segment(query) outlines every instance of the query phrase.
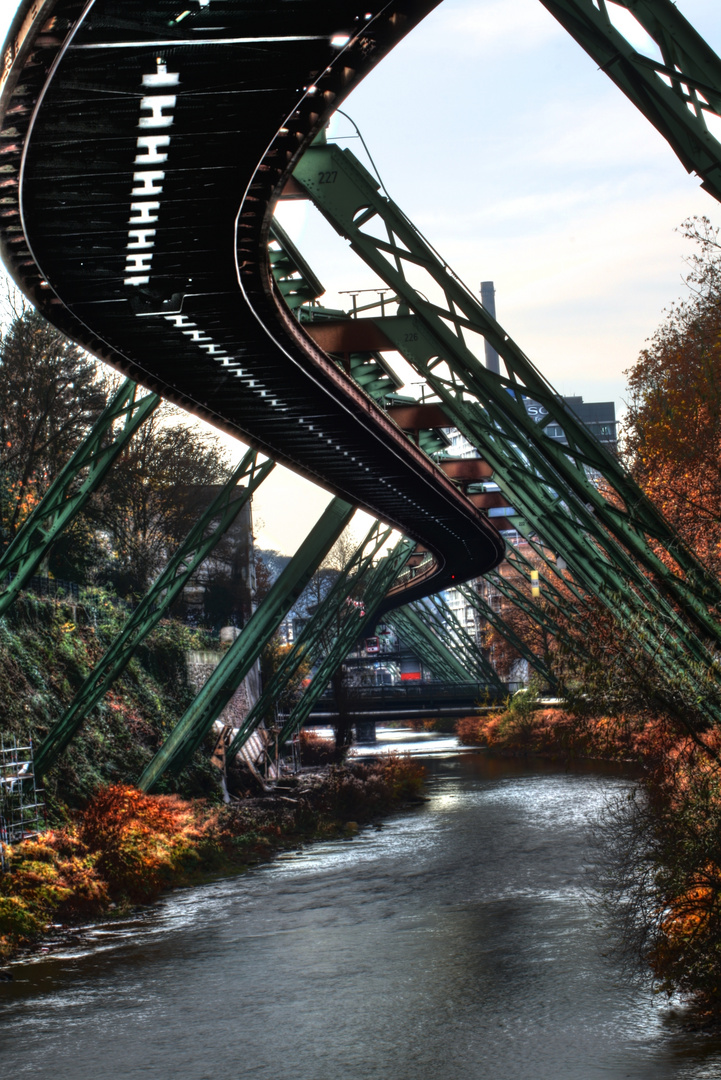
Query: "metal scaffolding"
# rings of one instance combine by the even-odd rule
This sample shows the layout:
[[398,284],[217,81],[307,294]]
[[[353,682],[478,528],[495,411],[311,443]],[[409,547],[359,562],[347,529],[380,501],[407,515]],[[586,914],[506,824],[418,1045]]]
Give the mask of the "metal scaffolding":
[[25,745],[19,745],[14,737],[8,744],[0,735],[0,869],[6,869],[6,846],[17,843],[38,833],[45,825],[45,810],[42,790],[36,788],[32,739]]

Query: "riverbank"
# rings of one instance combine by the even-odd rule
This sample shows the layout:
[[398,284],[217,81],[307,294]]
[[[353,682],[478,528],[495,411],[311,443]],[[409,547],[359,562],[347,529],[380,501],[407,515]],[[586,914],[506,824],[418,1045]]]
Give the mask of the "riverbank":
[[538,708],[531,698],[527,700],[513,698],[507,709],[497,712],[463,718],[456,723],[455,731],[463,745],[484,747],[488,752],[508,756],[538,756],[566,762],[577,759],[590,759],[655,765],[676,741],[678,733],[669,722],[654,716],[581,716],[559,707]]
[[6,961],[43,938],[50,925],[77,925],[102,915],[123,916],[136,905],[150,903],[169,888],[204,881],[208,876],[238,873],[286,848],[308,841],[338,836],[418,799],[424,780],[424,766],[395,754],[380,761],[306,772],[283,783],[283,794],[234,801],[223,807],[202,800],[186,801],[177,796],[148,796],[127,785],[112,785],[101,789],[69,823],[7,849],[9,871],[0,876],[0,961]]
[[568,763],[582,759],[624,762],[642,769],[637,793],[607,815],[602,825],[609,854],[606,894],[609,904],[616,909],[629,956],[637,957],[652,971],[658,991],[680,994],[695,1005],[698,1023],[721,1026],[721,738],[715,729],[692,735],[667,717],[650,715],[614,716],[579,716],[559,708],[536,708],[530,699],[513,699],[509,708],[498,714],[463,718],[456,728],[461,743],[483,747],[491,755],[510,757],[539,757]]

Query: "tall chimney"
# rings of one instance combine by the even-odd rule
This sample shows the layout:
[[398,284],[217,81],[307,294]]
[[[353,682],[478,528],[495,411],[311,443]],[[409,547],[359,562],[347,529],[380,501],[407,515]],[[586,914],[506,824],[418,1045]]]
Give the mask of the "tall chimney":
[[[481,283],[481,301],[482,305],[494,320],[496,316],[495,301],[495,290],[493,281],[485,281]],[[499,354],[487,340],[485,340],[485,357],[487,369],[497,374],[500,374],[500,367]]]

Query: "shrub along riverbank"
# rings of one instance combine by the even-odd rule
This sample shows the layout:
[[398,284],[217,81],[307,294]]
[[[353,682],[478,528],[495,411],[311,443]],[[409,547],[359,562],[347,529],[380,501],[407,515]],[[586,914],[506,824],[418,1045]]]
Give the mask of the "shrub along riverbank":
[[670,719],[651,715],[619,716],[580,716],[559,708],[536,708],[530,699],[512,699],[510,707],[497,714],[463,718],[456,727],[461,743],[484,746],[492,753],[508,755],[537,755],[564,761],[587,758],[637,763],[644,770],[635,795],[611,810],[601,829],[607,850],[605,859],[606,899],[618,918],[629,954],[652,972],[658,990],[680,993],[693,1003],[698,1015],[718,1025],[721,1018],[721,737],[711,730],[693,738]]
[[6,960],[44,935],[51,924],[74,924],[106,915],[122,915],[135,905],[149,903],[169,887],[201,881],[209,876],[237,872],[299,842],[339,835],[420,797],[425,769],[409,758],[390,756],[368,765],[333,767],[285,781],[283,795],[233,801],[230,805],[214,806],[206,800],[187,801],[176,795],[150,796],[124,784],[101,788],[84,809],[64,825],[8,849],[9,872],[0,875],[0,960]]

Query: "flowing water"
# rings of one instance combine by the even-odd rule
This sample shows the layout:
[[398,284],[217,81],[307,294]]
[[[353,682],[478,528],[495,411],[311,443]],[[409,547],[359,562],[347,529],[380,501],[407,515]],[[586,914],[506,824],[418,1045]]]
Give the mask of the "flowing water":
[[14,982],[0,984],[0,1076],[76,1080],[246,1080],[670,1080],[718,1080],[721,1076],[721,1039],[685,1030],[682,1014],[620,971],[613,949],[613,928],[588,900],[589,822],[608,798],[632,783],[622,776],[486,760],[480,753],[452,753],[452,740],[416,747],[446,751],[429,758],[429,802],[348,839],[313,844],[240,876],[170,894],[161,904],[129,920],[89,927],[46,954],[14,966]]

